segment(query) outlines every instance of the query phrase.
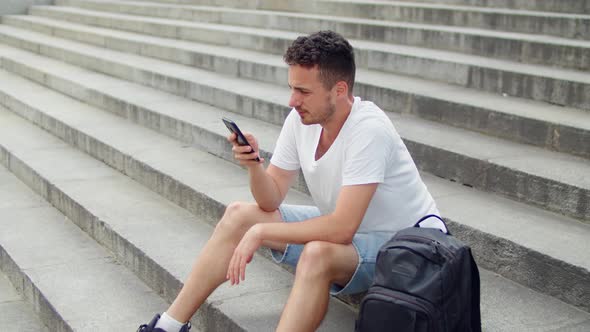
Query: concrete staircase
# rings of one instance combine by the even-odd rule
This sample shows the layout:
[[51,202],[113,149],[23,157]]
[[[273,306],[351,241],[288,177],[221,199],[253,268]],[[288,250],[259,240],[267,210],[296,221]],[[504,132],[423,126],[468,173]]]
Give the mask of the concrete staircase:
[[[251,201],[246,171],[234,163],[221,117],[226,115],[259,138],[263,157],[269,159],[288,109],[287,70],[280,57],[294,37],[321,29],[334,29],[350,39],[357,52],[357,81],[354,94],[373,101],[386,110],[411,152],[453,233],[473,248],[482,274],[482,316],[485,331],[590,331],[590,13],[590,3],[582,0],[482,0],[408,1],[326,0],[306,1],[226,0],[55,0],[55,6],[33,6],[27,16],[3,16],[0,31],[0,266],[20,295],[0,280],[0,309],[19,313],[0,317],[0,330],[43,331],[40,321],[51,331],[132,331],[162,310],[176,295],[195,258],[227,205],[236,200]],[[272,331],[276,325],[294,278],[291,271],[276,266],[262,250],[249,266],[247,281],[236,287],[221,286],[192,320],[196,331]],[[333,299],[321,331],[352,331],[359,297]],[[289,203],[311,203],[304,181],[300,179],[286,198]]]

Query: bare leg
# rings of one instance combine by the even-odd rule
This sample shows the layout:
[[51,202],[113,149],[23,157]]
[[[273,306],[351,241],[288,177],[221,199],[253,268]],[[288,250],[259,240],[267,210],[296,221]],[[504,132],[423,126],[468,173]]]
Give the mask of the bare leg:
[[359,259],[356,251],[352,244],[348,245],[335,244],[327,242],[315,241],[307,244],[302,253],[297,268],[294,285],[280,320],[277,331],[315,331],[318,327],[326,314],[330,297],[329,292],[332,282],[341,285],[346,285],[355,272]]
[[[256,204],[240,203],[233,203],[229,205],[211,237],[197,258],[188,277],[185,282],[183,287],[171,306],[166,313],[178,321],[183,322],[188,321],[214,290],[225,281],[229,262],[237,245],[247,230],[256,223],[265,222],[278,222],[282,220],[279,212],[266,212],[260,209]],[[265,243],[263,244],[274,249],[284,251],[285,244]]]

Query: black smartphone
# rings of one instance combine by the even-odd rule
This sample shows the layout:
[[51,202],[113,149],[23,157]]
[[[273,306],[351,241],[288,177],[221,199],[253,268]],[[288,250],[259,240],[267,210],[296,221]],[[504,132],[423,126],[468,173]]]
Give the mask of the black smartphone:
[[[236,134],[237,138],[238,145],[243,146],[250,145],[245,137],[235,122],[230,119],[223,117],[222,120],[230,132]],[[260,161],[259,157],[256,157],[255,161]]]

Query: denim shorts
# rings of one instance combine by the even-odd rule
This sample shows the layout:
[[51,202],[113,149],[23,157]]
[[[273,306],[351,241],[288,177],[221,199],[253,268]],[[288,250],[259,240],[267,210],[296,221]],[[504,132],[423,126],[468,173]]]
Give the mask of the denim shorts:
[[[355,233],[352,243],[357,252],[359,259],[357,267],[350,281],[344,286],[333,284],[330,291],[332,295],[346,294],[346,295],[358,293],[365,291],[372,285],[376,258],[381,246],[395,234],[389,233],[376,232],[374,233]],[[284,204],[278,207],[284,222],[298,222],[320,216],[321,214],[318,208],[314,206],[288,205]],[[295,268],[305,245],[292,244],[288,244],[284,253],[275,250],[271,250],[272,255],[275,262],[289,265]]]

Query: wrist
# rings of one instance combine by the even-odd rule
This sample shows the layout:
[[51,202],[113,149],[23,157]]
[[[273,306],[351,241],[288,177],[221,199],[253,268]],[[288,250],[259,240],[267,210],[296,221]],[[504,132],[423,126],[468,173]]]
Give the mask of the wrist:
[[261,241],[263,240],[263,229],[262,224],[256,224],[250,228],[249,231],[250,232],[252,236]]
[[246,166],[249,170],[263,170],[264,172],[264,167],[262,162],[257,162],[254,164],[250,164]]
[[257,224],[251,227],[250,228],[251,233],[252,231],[252,235],[253,235],[257,238],[262,239],[262,224]]

